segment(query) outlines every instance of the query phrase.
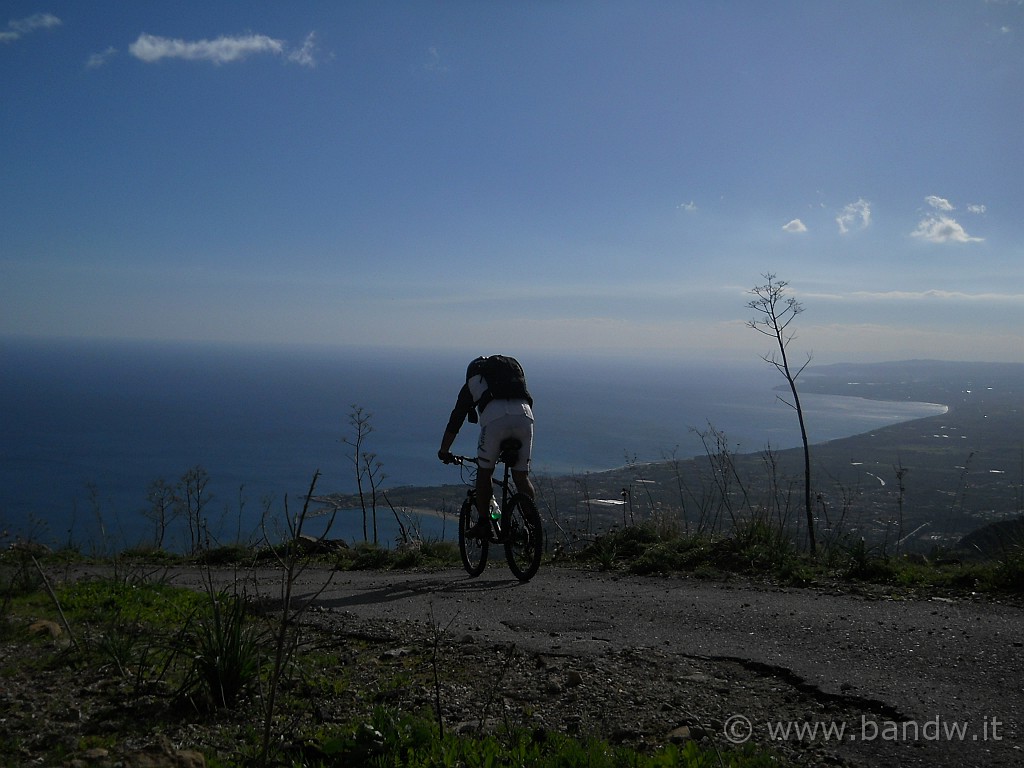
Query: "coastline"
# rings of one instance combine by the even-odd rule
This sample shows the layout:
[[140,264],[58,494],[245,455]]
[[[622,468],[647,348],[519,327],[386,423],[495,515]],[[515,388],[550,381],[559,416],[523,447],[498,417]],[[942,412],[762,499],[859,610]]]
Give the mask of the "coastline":
[[[1020,437],[1024,432],[1024,364],[966,364],[930,362],[919,368],[909,363],[838,366],[809,381],[800,394],[844,399],[852,408],[866,402],[892,403],[905,413],[908,405],[922,414],[843,436],[816,438],[810,448],[819,503],[834,506],[851,531],[884,540],[899,509],[896,497],[903,499],[901,529],[915,534],[903,547],[926,551],[939,547],[954,547],[963,535],[990,522],[1019,515]],[[613,526],[622,515],[623,504],[602,504],[602,500],[618,500],[622,489],[632,488],[638,514],[666,493],[679,507],[678,480],[681,472],[697,477],[706,470],[706,455],[671,460],[638,462],[596,472],[540,475],[539,493],[554,499],[563,518],[595,515]],[[779,477],[801,477],[802,447],[771,450]],[[397,488],[388,492],[396,507],[404,506],[403,499],[417,498],[416,511],[430,513],[429,497],[442,488]],[[764,448],[732,453],[733,460],[744,473],[763,473]]]
[[[425,353],[417,370],[422,390],[412,402],[398,372],[411,364],[407,361],[320,360],[306,355],[259,358],[177,348],[141,355],[135,349],[62,347],[15,355],[4,379],[0,420],[6,423],[3,470],[5,527],[28,519],[51,540],[103,546],[113,537],[129,545],[146,539],[151,526],[142,521],[148,484],[160,478],[175,484],[187,469],[198,466],[209,471],[211,499],[240,532],[256,527],[255,500],[297,498],[307,489],[312,468],[324,468],[318,487],[326,494],[355,490],[345,445],[347,403],[358,403],[374,414],[370,449],[383,458],[392,500],[425,516],[438,504],[459,507],[465,490],[436,460],[436,421],[448,413],[451,374]],[[621,498],[620,490],[663,462],[692,462],[705,456],[694,420],[722,432],[730,454],[756,457],[768,447],[782,455],[801,446],[795,415],[775,397],[786,393],[776,374],[753,365],[713,369],[674,360],[638,367],[608,364],[537,366],[538,434],[533,471],[547,482],[553,477],[570,489],[575,480],[610,486],[587,494],[589,501]],[[913,362],[829,365],[811,369],[799,382],[815,456],[834,475],[850,467],[851,458],[881,478],[900,460],[922,462],[938,472],[940,461],[929,456],[943,440],[942,476],[933,479],[955,489],[963,466],[984,461],[985,469],[1016,479],[1020,470],[991,454],[1019,455],[1019,406],[1023,399],[1024,364]],[[472,430],[465,429],[465,453],[476,445]],[[429,489],[429,501],[405,490]],[[393,517],[383,505],[377,518]],[[929,476],[915,468],[911,480]],[[239,390],[238,381],[257,382]]]

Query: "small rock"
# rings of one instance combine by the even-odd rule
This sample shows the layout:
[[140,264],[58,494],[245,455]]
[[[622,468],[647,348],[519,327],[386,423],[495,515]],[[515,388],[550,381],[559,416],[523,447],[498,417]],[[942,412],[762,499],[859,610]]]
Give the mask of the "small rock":
[[124,768],[206,768],[205,758],[200,752],[189,750],[176,750],[166,738],[161,738],[156,746],[146,750],[135,751],[126,755],[123,762]]
[[711,677],[705,674],[697,672],[684,675],[678,678],[679,681],[688,682],[703,683],[711,681]]
[[33,634],[40,634],[45,632],[55,639],[60,637],[63,633],[63,631],[59,624],[50,620],[41,619],[36,621],[29,626],[29,632]]
[[690,727],[684,725],[676,728],[669,732],[667,736],[667,741],[677,744],[685,743],[693,738]]

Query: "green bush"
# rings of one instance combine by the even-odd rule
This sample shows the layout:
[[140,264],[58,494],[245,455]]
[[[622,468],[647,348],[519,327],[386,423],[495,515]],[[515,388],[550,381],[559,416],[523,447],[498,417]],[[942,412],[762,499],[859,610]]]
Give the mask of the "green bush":
[[421,543],[421,549],[424,559],[428,562],[442,564],[455,564],[460,562],[460,556],[457,542],[439,539],[424,539]]
[[268,639],[262,628],[250,619],[245,599],[238,595],[220,593],[211,597],[179,638],[182,653],[190,655],[193,665],[177,693],[187,700],[200,705],[209,703],[221,708],[232,708],[257,684]]
[[371,543],[364,542],[357,545],[353,548],[342,553],[339,559],[339,568],[350,570],[383,570],[390,567],[392,559],[391,553],[387,550]]
[[629,569],[632,573],[641,574],[694,571],[700,567],[709,565],[711,561],[712,542],[702,537],[678,537],[656,543],[630,564]]
[[604,570],[611,569],[618,562],[632,562],[642,557],[652,546],[656,546],[662,539],[654,525],[643,524],[619,529],[614,529],[598,537],[578,555],[578,560],[597,563]]
[[240,544],[234,544],[217,547],[199,552],[196,557],[196,562],[201,565],[216,566],[225,565],[248,564],[255,560],[256,556],[252,549]]
[[763,768],[780,765],[777,757],[752,747],[724,749],[689,741],[682,745],[669,744],[647,753],[595,739],[579,740],[543,729],[510,731],[502,734],[471,737],[440,731],[434,722],[388,709],[377,708],[368,722],[362,722],[343,733],[324,738],[316,746],[324,764],[403,766],[410,768],[434,768],[438,766],[519,766],[526,768],[740,768]]

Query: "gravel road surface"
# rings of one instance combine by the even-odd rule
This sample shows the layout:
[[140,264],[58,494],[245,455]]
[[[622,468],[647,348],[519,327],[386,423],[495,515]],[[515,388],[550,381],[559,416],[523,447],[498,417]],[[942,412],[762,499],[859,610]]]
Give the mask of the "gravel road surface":
[[[716,679],[728,681],[730,668],[762,679],[779,700],[746,713],[740,709],[709,720],[730,740],[825,742],[837,761],[867,765],[957,765],[1016,766],[1024,764],[1021,748],[1024,689],[1021,661],[1024,644],[1024,611],[1018,604],[974,595],[902,597],[853,591],[849,586],[804,589],[771,587],[738,581],[707,581],[675,576],[639,577],[545,566],[531,582],[522,585],[496,565],[474,580],[458,570],[364,572],[305,571],[296,584],[296,594],[316,607],[309,615],[343,614],[365,619],[445,626],[449,634],[481,643],[513,644],[526,653],[586,659],[626,650],[648,649],[652,659],[718,664]],[[219,581],[243,580],[269,597],[281,588],[279,574],[217,571]],[[783,705],[800,697],[822,704],[796,718],[790,728],[820,728],[815,737],[783,731],[793,710]],[[174,583],[196,585],[196,573],[174,574]],[[660,685],[671,686],[674,678],[667,675]],[[728,686],[714,684],[724,697]]]

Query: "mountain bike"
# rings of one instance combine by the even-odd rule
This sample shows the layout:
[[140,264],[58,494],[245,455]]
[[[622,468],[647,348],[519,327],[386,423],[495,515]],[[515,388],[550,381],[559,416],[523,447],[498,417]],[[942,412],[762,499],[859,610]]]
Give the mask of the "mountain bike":
[[[497,520],[485,515],[480,526],[474,529],[473,517],[477,516],[475,484],[471,483],[460,511],[458,531],[460,553],[464,567],[471,578],[480,575],[487,565],[489,544],[503,544],[510,571],[521,581],[526,582],[535,575],[539,567],[543,550],[543,530],[540,515],[533,500],[523,492],[514,491],[510,476],[510,468],[516,464],[521,443],[518,439],[508,438],[501,443],[497,462],[504,464],[503,479],[493,479],[494,486],[501,489],[500,514]],[[478,463],[478,458],[454,455],[454,463],[464,466]]]

